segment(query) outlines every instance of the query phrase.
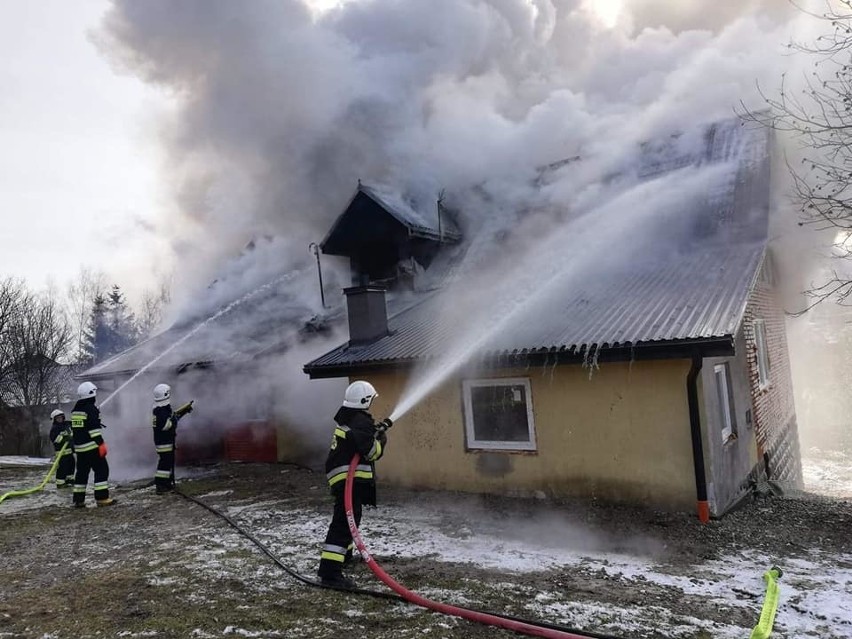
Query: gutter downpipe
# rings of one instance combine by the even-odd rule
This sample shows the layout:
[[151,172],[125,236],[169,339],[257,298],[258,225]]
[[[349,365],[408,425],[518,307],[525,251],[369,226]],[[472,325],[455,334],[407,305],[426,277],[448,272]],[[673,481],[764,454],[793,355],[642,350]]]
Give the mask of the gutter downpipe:
[[693,458],[697,498],[697,509],[699,521],[705,524],[709,522],[709,506],[707,498],[706,470],[705,469],[697,384],[698,377],[703,365],[703,359],[700,353],[696,350],[692,356],[692,364],[687,376],[687,394]]

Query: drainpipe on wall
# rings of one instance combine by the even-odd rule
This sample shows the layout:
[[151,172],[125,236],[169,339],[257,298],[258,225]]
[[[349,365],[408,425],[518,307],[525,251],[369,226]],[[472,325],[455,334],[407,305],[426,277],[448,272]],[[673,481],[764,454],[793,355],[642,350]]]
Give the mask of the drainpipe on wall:
[[692,364],[687,376],[687,393],[694,467],[697,496],[697,508],[699,520],[703,523],[709,523],[709,505],[707,499],[707,489],[701,428],[697,383],[698,377],[703,365],[703,359],[700,354],[694,353],[692,359]]

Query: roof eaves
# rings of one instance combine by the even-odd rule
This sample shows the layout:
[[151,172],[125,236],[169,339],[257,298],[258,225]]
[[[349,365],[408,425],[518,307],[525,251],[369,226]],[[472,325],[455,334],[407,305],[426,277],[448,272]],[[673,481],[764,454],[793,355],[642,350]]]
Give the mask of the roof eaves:
[[734,330],[734,335],[738,335],[745,320],[746,310],[759,281],[767,260],[768,252],[768,248],[765,243],[757,265],[752,275],[751,281],[748,288],[747,294],[737,315],[737,319]]
[[413,225],[409,223],[404,223],[409,228],[409,237],[414,237],[431,240],[444,243],[455,243],[461,240],[461,234],[451,230],[444,230],[440,233],[433,230],[418,226]]
[[[409,230],[409,234],[431,240],[444,241],[450,239],[457,241],[461,239],[461,234],[453,228],[442,229],[440,233],[433,227],[426,227],[420,224],[416,224],[408,217],[400,213],[396,206],[387,201],[377,189],[372,188],[368,185],[363,185],[359,184],[359,192],[362,192],[385,210],[389,214]],[[448,225],[453,223],[448,220]]]
[[[721,357],[734,355],[734,335],[726,335],[704,338],[692,338],[664,341],[650,341],[633,344],[629,343],[594,345],[579,348],[575,345],[570,346],[530,349],[517,349],[513,351],[497,351],[483,355],[478,361],[482,365],[492,368],[503,368],[533,365],[544,363],[551,365],[587,363],[591,360],[598,361],[628,361],[689,358],[697,352],[701,357]],[[429,361],[429,357],[413,358],[387,358],[323,364],[313,363],[330,356],[336,351],[347,348],[347,344],[342,346],[305,365],[302,370],[313,379],[343,377],[358,373],[380,370],[404,369]]]

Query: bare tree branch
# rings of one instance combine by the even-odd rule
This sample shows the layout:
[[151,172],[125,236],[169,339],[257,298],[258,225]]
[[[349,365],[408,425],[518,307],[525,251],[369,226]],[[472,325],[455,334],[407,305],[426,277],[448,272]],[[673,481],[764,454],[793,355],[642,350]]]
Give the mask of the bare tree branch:
[[[777,94],[770,94],[757,86],[767,108],[754,112],[741,104],[740,115],[745,119],[788,134],[798,143],[802,158],[795,166],[787,160],[787,167],[792,179],[792,199],[800,214],[800,226],[809,226],[817,230],[835,229],[842,238],[852,230],[852,0],[826,0],[824,10],[817,14],[793,2],[801,11],[824,24],[825,33],[812,42],[790,42],[790,51],[809,56],[813,59],[812,70],[802,78],[801,86],[793,89],[785,74]],[[825,282],[811,286],[805,293],[811,301],[799,315],[828,299],[843,305],[852,291],[852,280],[835,271]],[[839,260],[852,260],[852,252],[843,240],[832,255]]]

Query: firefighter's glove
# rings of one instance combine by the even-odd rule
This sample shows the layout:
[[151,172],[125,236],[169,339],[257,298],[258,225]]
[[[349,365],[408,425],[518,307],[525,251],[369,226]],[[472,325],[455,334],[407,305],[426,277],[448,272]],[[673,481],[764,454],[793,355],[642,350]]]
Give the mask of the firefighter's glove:
[[108,448],[106,443],[103,443],[98,446],[98,449],[99,455],[102,459],[106,457],[108,453]]
[[168,431],[170,430],[176,425],[177,419],[175,416],[173,416],[168,419],[167,419],[165,424],[164,425],[162,430],[164,431]]
[[387,442],[387,435],[386,431],[382,430],[381,430],[379,431],[378,431],[375,438],[378,441],[384,446]]
[[194,400],[192,400],[174,411],[174,415],[180,418],[189,413],[192,412]]

